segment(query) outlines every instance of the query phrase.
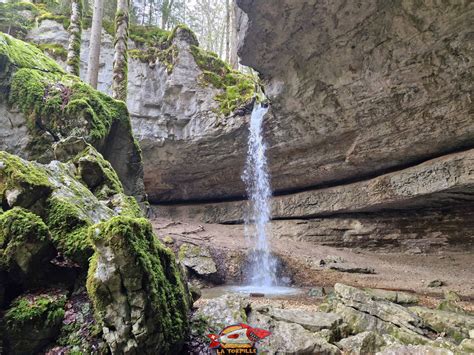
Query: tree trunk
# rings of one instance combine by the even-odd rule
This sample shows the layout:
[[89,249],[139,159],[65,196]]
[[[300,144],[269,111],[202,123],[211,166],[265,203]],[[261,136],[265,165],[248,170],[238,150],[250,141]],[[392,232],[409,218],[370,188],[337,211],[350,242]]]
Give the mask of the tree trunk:
[[237,28],[238,24],[237,19],[237,6],[235,2],[235,0],[232,0],[232,5],[231,28],[231,44],[230,63],[233,69],[238,69],[239,64],[238,62],[237,45],[238,47]]
[[161,27],[162,29],[166,29],[171,13],[174,1],[175,0],[163,0],[161,12]]
[[117,0],[117,11],[115,20],[116,24],[115,42],[115,49],[113,65],[113,70],[112,97],[118,100],[126,101],[127,96],[128,72],[128,47],[127,43],[128,39],[129,15],[129,0]]
[[91,32],[88,67],[87,81],[93,88],[97,88],[99,68],[100,55],[101,43],[102,23],[103,15],[103,0],[94,0],[94,7],[92,23]]
[[230,62],[230,33],[231,29],[230,16],[230,7],[229,0],[226,0],[226,15],[225,34],[226,44],[225,57],[228,62]]
[[66,71],[74,75],[79,76],[80,72],[80,58],[81,40],[82,26],[81,22],[82,18],[82,0],[72,0],[71,5],[71,12],[70,25],[68,29],[69,35],[69,40],[67,54],[67,62]]

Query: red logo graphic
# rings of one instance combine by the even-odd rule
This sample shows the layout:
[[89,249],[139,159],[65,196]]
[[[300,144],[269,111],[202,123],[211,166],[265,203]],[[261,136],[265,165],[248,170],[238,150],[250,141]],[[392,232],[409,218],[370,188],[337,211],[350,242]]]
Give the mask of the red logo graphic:
[[218,354],[256,354],[255,343],[272,334],[269,331],[258,328],[253,328],[245,324],[237,324],[225,328],[218,334],[210,334],[206,336],[211,339],[210,349],[225,349],[221,352],[218,351]]

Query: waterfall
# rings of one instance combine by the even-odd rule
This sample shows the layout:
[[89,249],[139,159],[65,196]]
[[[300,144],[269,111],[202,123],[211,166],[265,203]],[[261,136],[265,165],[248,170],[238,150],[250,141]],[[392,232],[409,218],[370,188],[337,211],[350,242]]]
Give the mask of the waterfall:
[[250,285],[268,287],[277,285],[276,270],[277,263],[270,251],[267,235],[271,233],[270,226],[271,213],[270,202],[271,194],[270,179],[268,171],[266,152],[266,145],[263,139],[262,133],[263,129],[263,119],[269,108],[256,104],[252,113],[250,122],[247,159],[242,178],[245,184],[249,201],[246,213],[245,233],[247,237],[253,245],[253,250],[250,255]]

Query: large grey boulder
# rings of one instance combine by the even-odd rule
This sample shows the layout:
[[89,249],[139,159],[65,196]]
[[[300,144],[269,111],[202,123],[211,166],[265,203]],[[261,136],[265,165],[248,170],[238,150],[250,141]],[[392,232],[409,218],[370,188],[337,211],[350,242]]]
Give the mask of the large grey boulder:
[[314,354],[331,355],[340,354],[340,350],[335,346],[328,343],[322,338],[306,329],[300,325],[295,323],[279,322],[275,322],[272,328],[272,334],[271,339],[264,339],[259,345],[266,350],[268,354]]
[[422,345],[395,345],[382,350],[384,351],[377,352],[377,355],[404,355],[408,354],[413,355],[452,355],[456,354],[452,351],[447,349],[438,348],[430,346]]
[[343,350],[345,354],[351,355],[370,354],[375,354],[379,350],[386,344],[382,336],[372,331],[366,331],[358,334],[347,338],[342,339],[337,345]]
[[433,329],[439,333],[445,333],[452,337],[459,342],[463,339],[468,338],[470,333],[468,333],[474,329],[474,316],[439,310],[435,310],[422,307],[410,307],[409,309],[423,319],[423,321]]
[[[340,350],[335,346],[329,343],[327,338],[322,334],[308,329],[313,328],[308,320],[311,316],[305,316],[302,311],[291,309],[284,309],[261,306],[252,307],[248,320],[250,324],[261,328],[270,330],[272,334],[258,343],[259,347],[270,354],[312,354],[316,353],[321,354],[340,354]],[[322,321],[329,325],[335,325],[327,321]],[[319,317],[317,315],[311,320],[314,320]],[[337,319],[337,317],[332,317],[327,315],[333,319]],[[279,316],[285,315],[285,317],[279,317]]]
[[333,287],[337,296],[345,305],[356,309],[360,311],[373,316],[385,322],[391,323],[396,326],[403,327],[422,335],[425,333],[419,328],[423,327],[423,323],[422,319],[402,306],[389,302],[381,300],[376,301],[367,293],[356,288],[341,284],[337,284]]
[[217,267],[208,248],[204,246],[200,246],[192,245],[185,243],[180,246],[178,255],[181,263],[188,268],[199,277],[206,279],[212,278],[217,272]]
[[316,312],[311,312],[301,309],[289,309],[271,308],[267,314],[276,320],[289,323],[295,323],[310,331],[315,332],[325,329],[335,330],[337,326],[342,323],[342,318],[338,315],[332,313]]
[[219,332],[227,326],[235,324],[244,323],[247,321],[247,317],[246,310],[250,305],[249,301],[239,295],[227,294],[218,298],[210,300],[193,315],[192,320],[195,324],[200,320],[205,320],[207,328],[211,329],[215,332]]

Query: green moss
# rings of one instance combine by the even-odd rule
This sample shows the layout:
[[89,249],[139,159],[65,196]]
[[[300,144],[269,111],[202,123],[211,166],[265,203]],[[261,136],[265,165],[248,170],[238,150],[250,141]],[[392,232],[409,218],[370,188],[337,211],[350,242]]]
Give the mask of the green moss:
[[129,38],[137,44],[137,45],[146,47],[153,46],[159,47],[169,39],[170,33],[169,31],[163,30],[155,26],[147,26],[131,25],[129,29]]
[[[32,196],[32,199],[36,200],[49,194],[52,189],[52,185],[45,171],[40,167],[34,163],[26,161],[18,157],[0,150],[0,204],[3,204],[4,195],[5,191],[10,190],[18,189],[20,193],[26,192]],[[28,201],[32,203],[36,201]]]
[[21,68],[25,68],[36,69],[42,71],[58,73],[65,73],[63,69],[53,60],[42,53],[42,51],[35,46],[14,38],[6,34],[0,33],[0,57],[7,57],[5,58],[0,58],[0,62],[8,61],[16,67]]
[[[114,194],[120,193],[124,192],[123,187],[115,171],[110,163],[104,159],[102,155],[95,150],[92,146],[88,145],[86,149],[71,160],[77,167],[79,172],[79,178],[86,183],[86,184],[96,196],[100,199],[106,198]],[[87,181],[91,176],[89,175],[96,175],[94,182],[96,186],[93,186],[93,182]]]
[[197,37],[193,31],[187,26],[183,24],[178,24],[169,34],[167,40],[170,44],[173,41],[177,34],[179,32],[181,36],[183,36],[187,38],[188,42],[193,44],[194,45],[198,46],[199,44]]
[[[0,214],[0,263],[7,267],[11,264],[11,259],[18,249],[26,243],[35,242],[47,242],[49,239],[49,230],[40,217],[24,209],[16,207],[4,213]],[[27,258],[28,254],[23,256]]]
[[126,195],[122,193],[114,196],[111,202],[112,206],[109,206],[118,214],[122,216],[139,218],[144,216],[141,209],[139,205],[134,197]]
[[[130,258],[130,265],[136,266],[144,279],[141,284],[148,296],[149,308],[145,313],[149,318],[144,322],[156,325],[163,340],[162,352],[166,353],[172,345],[183,341],[187,328],[187,317],[188,303],[187,294],[172,252],[161,245],[153,233],[152,227],[148,220],[124,217],[115,217],[108,221],[91,228],[89,235],[93,242],[120,252]],[[96,252],[91,261],[87,283],[88,293],[93,302],[99,323],[103,321],[107,305],[111,302],[110,293],[103,289],[95,277],[99,252],[96,248]]]
[[63,24],[64,29],[68,28],[70,24],[70,18],[69,16],[53,14],[53,13],[46,12],[37,17],[38,24],[45,20],[49,20],[57,22]]
[[27,324],[34,324],[45,327],[50,327],[58,324],[64,317],[64,309],[66,298],[64,294],[55,295],[45,294],[41,294],[36,296],[26,296],[18,298],[13,302],[11,306],[5,314],[4,320],[6,329],[10,331],[20,330]]
[[[0,31],[6,33],[13,35],[19,38],[24,38],[29,30],[33,27],[35,23],[34,18],[40,14],[40,9],[32,3],[26,2],[8,2],[6,3],[0,3]],[[24,12],[29,12],[29,14]]]
[[171,74],[177,57],[178,57],[178,49],[176,45],[172,45],[165,49],[162,49],[153,47],[149,47],[145,50],[137,49],[129,50],[128,53],[131,58],[140,60],[142,62],[150,64],[154,64],[158,60],[166,67],[168,74]]
[[[37,144],[42,141],[40,137],[46,132],[55,140],[75,135],[82,136],[93,145],[102,144],[104,139],[108,134],[113,122],[118,121],[126,122],[130,127],[128,112],[125,104],[93,89],[75,76],[65,74],[63,70],[51,59],[46,56],[36,47],[14,39],[9,36],[0,34],[0,56],[6,56],[5,61],[14,65],[15,69],[11,74],[11,78],[6,80],[11,86],[4,88],[9,91],[8,100],[11,106],[16,106],[26,115],[30,132],[33,137],[30,141],[35,143],[34,150],[29,146],[33,159],[39,159],[51,147],[51,141],[45,141],[43,146]],[[0,67],[3,62],[0,57]]]
[[66,61],[67,57],[67,51],[62,45],[58,44],[40,44],[38,45],[37,45],[40,50],[54,58],[59,59],[63,61]]
[[92,246],[88,236],[88,229],[91,225],[90,221],[85,217],[83,212],[78,205],[66,200],[59,198],[50,198],[49,203],[47,222],[50,229],[52,239],[57,249],[67,257],[82,265],[86,265],[89,258],[92,254]]
[[211,85],[223,91],[215,97],[219,104],[220,112],[226,116],[230,114],[240,107],[250,102],[256,94],[256,90],[257,84],[252,77],[231,69],[229,65],[223,61],[214,53],[206,51],[196,46],[191,46],[191,52],[197,64],[202,71],[201,82],[204,85]]
[[[128,114],[125,104],[114,100],[108,96],[97,91],[73,76],[49,74],[29,69],[20,69],[14,74],[9,97],[10,104],[18,107],[29,119],[29,126],[34,136],[38,136],[46,130],[52,134],[58,139],[74,135],[81,136],[93,144],[99,143],[108,133],[114,120],[128,120]],[[38,151],[38,155],[44,152]]]

